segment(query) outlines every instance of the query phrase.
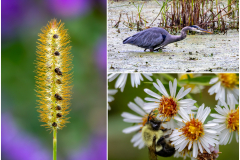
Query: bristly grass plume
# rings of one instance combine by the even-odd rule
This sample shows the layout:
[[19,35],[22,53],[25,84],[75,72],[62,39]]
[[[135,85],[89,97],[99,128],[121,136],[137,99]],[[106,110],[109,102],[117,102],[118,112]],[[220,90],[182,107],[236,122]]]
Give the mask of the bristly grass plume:
[[38,34],[39,38],[37,44],[38,44],[37,48],[36,71],[36,83],[37,89],[36,89],[38,100],[38,112],[40,112],[40,121],[46,123],[41,126],[44,126],[52,131],[63,128],[68,121],[69,117],[67,117],[69,110],[71,95],[72,84],[71,86],[73,73],[71,71],[73,67],[72,62],[72,56],[70,52],[71,46],[69,45],[70,41],[70,38],[67,32],[67,29],[64,29],[64,24],[59,21],[58,23],[56,19],[52,19],[47,25],[41,29],[42,33]]
[[73,66],[72,63],[72,56],[70,53],[71,46],[69,45],[70,39],[66,29],[64,29],[64,23],[58,22],[55,18],[47,24],[47,26],[40,30],[43,32],[39,34],[40,39],[38,39],[36,66],[36,83],[37,89],[36,89],[38,100],[38,112],[40,112],[40,121],[46,123],[41,126],[44,126],[53,132],[53,160],[57,160],[57,130],[63,128],[68,121],[69,117],[67,117],[69,110],[71,95],[72,84],[71,86],[73,73],[71,71]]

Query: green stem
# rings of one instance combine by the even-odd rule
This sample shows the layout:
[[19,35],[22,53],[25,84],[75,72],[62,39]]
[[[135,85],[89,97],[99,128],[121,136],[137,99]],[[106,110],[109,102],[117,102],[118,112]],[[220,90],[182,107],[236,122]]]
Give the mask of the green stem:
[[[52,123],[56,123],[56,105],[57,107],[56,99],[54,95],[57,93],[56,88],[56,74],[54,69],[56,68],[55,62],[56,62],[55,56],[53,56],[53,67],[52,74],[53,78],[51,79],[53,79],[52,84],[52,102],[54,107],[51,108],[53,108],[53,112],[52,114],[53,118],[52,119]],[[57,128],[55,125],[53,128],[53,160],[57,160]],[[56,46],[57,46],[56,42],[54,38],[52,38],[52,52],[53,54],[56,50]]]
[[[174,81],[174,77],[172,77],[172,76],[168,74],[162,73],[161,75],[167,79],[171,81]],[[190,99],[193,99],[191,95],[189,94],[187,94],[186,97]],[[199,106],[196,102],[195,104],[198,109],[199,107]],[[181,88],[183,86],[180,86],[177,82],[177,86]]]
[[56,127],[53,131],[53,160],[57,160],[57,130]]

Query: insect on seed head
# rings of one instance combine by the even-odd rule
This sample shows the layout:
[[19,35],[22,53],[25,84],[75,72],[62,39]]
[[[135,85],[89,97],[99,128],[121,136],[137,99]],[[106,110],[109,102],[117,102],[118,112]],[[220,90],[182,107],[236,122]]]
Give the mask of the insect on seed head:
[[57,93],[53,96],[58,100],[62,100],[63,98]]
[[57,75],[62,75],[62,73],[59,68],[55,68],[55,73],[56,71]]
[[57,51],[55,51],[54,54],[55,56],[59,56],[61,54]]
[[53,127],[57,127],[57,123],[55,122],[53,122],[52,125]]
[[53,36],[54,39],[57,39],[58,37],[57,33],[56,35],[55,33]]

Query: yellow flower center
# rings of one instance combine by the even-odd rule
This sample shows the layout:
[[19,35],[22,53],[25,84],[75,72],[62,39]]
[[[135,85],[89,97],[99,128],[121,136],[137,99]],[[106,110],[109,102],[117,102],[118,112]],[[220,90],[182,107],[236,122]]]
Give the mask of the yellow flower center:
[[230,132],[235,131],[239,131],[239,107],[235,110],[231,110],[231,111],[227,116],[226,122],[227,124],[227,128],[230,129]]
[[189,120],[191,121],[186,122],[184,127],[179,130],[182,131],[184,136],[191,141],[198,140],[203,134],[204,136],[204,130],[202,122],[197,119],[193,118],[191,119]]
[[218,76],[221,82],[221,85],[225,87],[225,88],[229,88],[232,89],[237,87],[235,86],[239,84],[239,80],[237,75],[234,73],[221,73],[219,74],[218,75]]
[[179,107],[176,99],[172,97],[168,97],[162,96],[162,99],[160,101],[159,108],[158,108],[160,116],[162,116],[168,119],[165,119],[168,121],[175,116],[176,116],[177,112],[179,109]]
[[[190,78],[193,78],[193,74],[186,74],[182,74],[179,79],[180,80],[188,79],[188,76],[186,75],[189,75]],[[191,84],[186,84],[182,86],[187,89],[187,88],[191,88],[192,91],[196,86],[197,85]]]

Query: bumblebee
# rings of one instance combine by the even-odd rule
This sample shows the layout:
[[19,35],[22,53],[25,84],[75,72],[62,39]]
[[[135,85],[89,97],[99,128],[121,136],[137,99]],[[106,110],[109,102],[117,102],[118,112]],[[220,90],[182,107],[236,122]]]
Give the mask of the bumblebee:
[[146,124],[143,126],[142,131],[142,138],[146,146],[148,147],[149,151],[150,160],[157,160],[157,156],[168,157],[172,156],[175,152],[175,148],[165,139],[168,138],[169,138],[170,134],[164,134],[170,129],[168,129],[161,127],[161,124],[165,122],[165,121],[158,120],[153,114],[153,112],[152,110],[149,114]]

